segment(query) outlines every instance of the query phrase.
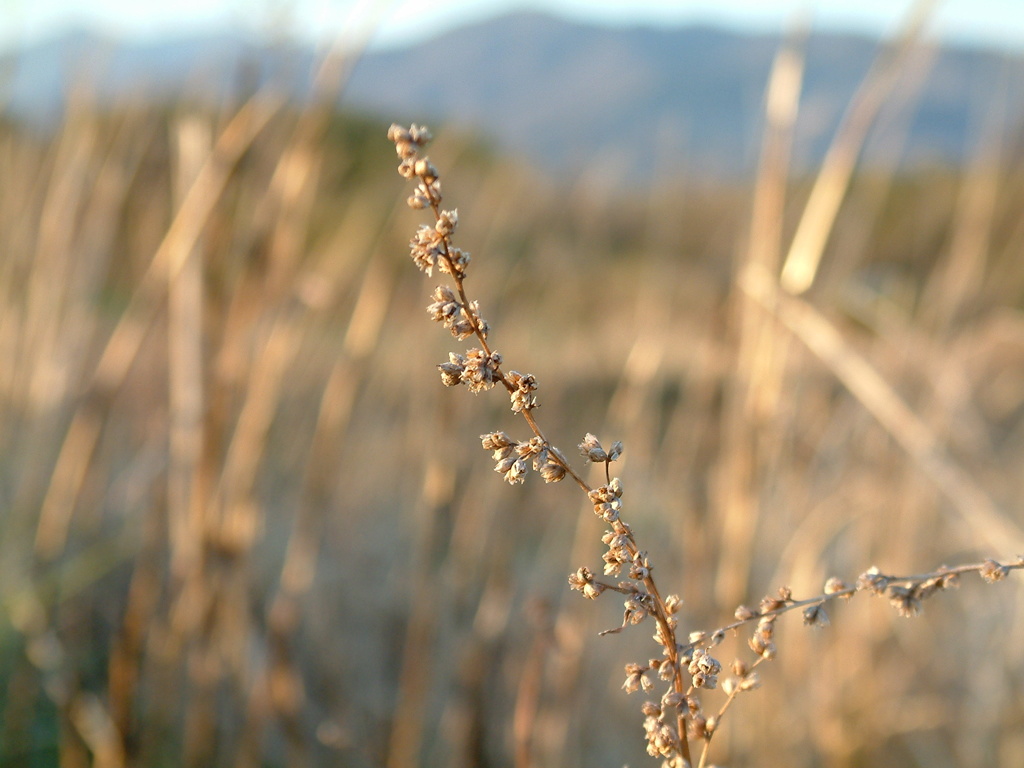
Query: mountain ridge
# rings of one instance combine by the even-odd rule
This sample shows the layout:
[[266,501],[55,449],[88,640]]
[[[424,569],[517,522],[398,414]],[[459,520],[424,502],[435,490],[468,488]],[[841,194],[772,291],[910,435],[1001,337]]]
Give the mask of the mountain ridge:
[[[755,165],[760,139],[764,89],[772,61],[782,41],[780,35],[743,33],[705,25],[671,27],[586,25],[537,12],[522,11],[448,31],[414,45],[368,52],[358,58],[341,97],[341,106],[379,115],[382,120],[450,121],[489,135],[501,146],[557,173],[578,173],[597,162],[614,169],[618,179],[647,181],[679,173],[718,176],[750,173]],[[185,92],[216,101],[231,95],[244,79],[251,85],[274,80],[299,99],[306,98],[316,56],[312,47],[294,44],[266,45],[254,37],[235,32],[128,45],[79,33],[9,54],[1,63],[13,74],[7,87],[9,112],[30,119],[54,119],[72,80],[93,70],[91,86],[98,100],[109,101],[141,95],[153,100],[172,99]],[[1024,58],[981,48],[947,47],[937,49],[917,98],[909,90],[913,72],[905,73],[903,89],[890,103],[881,128],[866,151],[866,162],[890,162],[894,146],[904,145],[904,163],[960,163],[970,151],[981,116],[1003,88],[1009,126],[1020,125],[1024,100]],[[795,145],[797,165],[818,163],[846,107],[879,50],[879,42],[858,34],[813,33],[806,43],[806,71]]]

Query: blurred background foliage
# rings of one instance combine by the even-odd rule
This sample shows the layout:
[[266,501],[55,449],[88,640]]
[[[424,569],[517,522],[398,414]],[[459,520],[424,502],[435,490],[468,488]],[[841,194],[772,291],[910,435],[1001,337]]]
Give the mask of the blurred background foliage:
[[[433,366],[461,347],[426,320],[432,285],[407,262],[407,241],[423,218],[408,208],[384,121],[316,99],[299,108],[262,89],[229,103],[101,106],[74,98],[52,131],[5,120],[0,141],[0,764],[34,766],[520,766],[645,765],[639,698],[621,692],[622,664],[649,658],[647,627],[599,639],[622,615],[613,597],[588,604],[567,592],[566,573],[600,563],[602,527],[570,486],[504,488],[478,444],[479,433],[500,429],[525,438],[502,398],[443,389]],[[756,178],[719,181],[671,178],[645,188],[613,184],[598,161],[578,178],[550,178],[471,133],[439,124],[431,151],[449,204],[460,210],[459,244],[473,254],[470,284],[509,367],[538,375],[541,424],[568,456],[586,432],[623,442],[627,517],[654,561],[661,589],[682,594],[685,629],[712,629],[729,621],[735,607],[787,583],[799,597],[817,593],[829,574],[851,579],[871,565],[903,574],[1024,551],[1019,499],[1024,491],[1024,224],[1020,133],[980,134],[964,165],[853,171],[833,217],[810,203],[835,166],[786,176],[784,126],[765,124],[765,159]],[[1021,583],[990,586],[969,580],[910,622],[866,596],[837,607],[827,630],[781,622],[778,659],[763,670],[764,688],[732,709],[716,742],[718,764],[773,766],[976,766],[1024,764]],[[809,290],[777,291],[800,229],[818,223],[828,232]],[[759,293],[744,282],[753,263],[775,288]],[[723,662],[746,651],[743,634],[722,646]]]

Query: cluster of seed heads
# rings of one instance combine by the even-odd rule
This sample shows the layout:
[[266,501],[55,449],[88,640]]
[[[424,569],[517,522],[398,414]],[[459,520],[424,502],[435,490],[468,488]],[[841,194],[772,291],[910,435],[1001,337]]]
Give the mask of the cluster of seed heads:
[[[692,768],[690,741],[703,744],[696,768],[706,768],[710,744],[724,715],[739,694],[759,688],[761,680],[756,667],[776,657],[775,626],[780,615],[800,608],[805,624],[822,628],[830,623],[824,604],[835,599],[848,599],[860,592],[885,597],[901,616],[916,616],[928,596],[957,586],[961,574],[975,572],[990,583],[1004,579],[1011,570],[1024,569],[1024,555],[1009,565],[991,560],[914,576],[888,576],[874,567],[862,573],[852,588],[835,576],[827,580],[820,595],[798,601],[787,586],[762,599],[757,608],[738,606],[734,622],[710,632],[690,632],[686,644],[677,641],[678,615],[682,601],[675,593],[662,598],[652,574],[654,569],[647,551],[639,549],[631,526],[623,518],[623,483],[610,473],[610,465],[622,455],[623,443],[616,441],[606,450],[596,436],[588,433],[577,447],[586,462],[604,466],[605,484],[593,488],[573,470],[562,453],[546,439],[532,413],[537,406],[537,381],[534,375],[502,370],[503,357],[488,345],[489,326],[480,313],[479,303],[468,299],[464,286],[470,256],[451,242],[458,225],[458,210],[443,210],[439,171],[421,152],[432,136],[423,126],[391,126],[388,135],[400,156],[399,174],[417,184],[407,203],[415,210],[431,209],[435,224],[421,226],[409,243],[412,260],[420,270],[432,276],[435,269],[451,278],[455,286],[437,285],[426,311],[460,341],[473,337],[480,343],[463,354],[450,353],[448,361],[438,366],[444,386],[464,385],[475,394],[500,385],[509,393],[512,411],[525,419],[534,436],[520,442],[501,430],[480,436],[483,449],[492,453],[496,471],[510,484],[524,483],[531,467],[548,484],[570,476],[588,496],[596,516],[608,527],[603,534],[603,576],[621,578],[618,582],[602,581],[585,565],[568,576],[569,587],[592,601],[611,591],[625,596],[622,624],[599,634],[612,634],[653,619],[655,626],[653,638],[662,651],[660,657],[625,665],[625,692],[651,692],[660,684],[664,688],[658,701],[646,700],[641,707],[648,754],[662,759],[662,768]],[[728,636],[753,623],[748,642],[754,661],[734,660],[721,683],[722,665],[710,652]],[[718,689],[726,697],[716,711],[706,715],[699,694]]]
[[496,432],[481,435],[482,448],[491,452],[495,463],[495,471],[502,475],[511,484],[524,482],[529,466],[539,473],[545,482],[557,482],[565,477],[564,461],[561,463],[554,461],[553,456],[561,456],[542,439],[535,436],[526,442],[517,442],[504,432]]

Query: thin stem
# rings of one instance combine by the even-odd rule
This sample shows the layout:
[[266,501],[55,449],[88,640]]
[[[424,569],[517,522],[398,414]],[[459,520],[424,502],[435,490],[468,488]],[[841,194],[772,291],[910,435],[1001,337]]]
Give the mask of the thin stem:
[[[711,731],[706,735],[699,762],[696,768],[705,768],[707,760],[709,756],[711,743],[726,712],[731,706],[739,694],[745,690],[737,684],[727,695],[725,700],[714,717],[716,722],[715,729]],[[748,675],[767,659],[760,657],[751,664],[749,669],[746,674]]]
[[[722,626],[710,633],[704,633],[704,640],[694,644],[696,646],[709,643],[710,639],[766,617],[778,616],[799,608],[816,604],[823,604],[834,599],[851,597],[861,591],[871,591],[869,586],[853,586],[832,592],[824,593],[802,600],[787,600],[784,606],[764,611],[755,611],[749,616]],[[919,586],[930,580],[972,572],[982,574],[992,566],[993,561],[984,562],[941,569],[928,573],[903,576],[891,576],[879,573],[881,591],[876,594],[884,594],[884,589],[890,586]],[[1007,571],[1024,569],[1024,559],[1016,562],[998,565]]]
[[[641,582],[655,601],[654,617],[659,627],[659,634],[664,640],[665,652],[674,669],[673,686],[675,692],[685,695],[689,690],[679,659],[679,647],[667,608],[652,576],[648,574]],[[483,352],[490,357],[493,353],[480,323],[471,308],[472,304],[464,286],[464,275],[452,255],[452,246],[450,234],[444,234],[441,239],[442,245],[441,258],[445,261],[446,271],[452,276],[461,305],[460,309],[480,344]],[[551,456],[589,497],[593,489],[566,461],[561,451],[548,440],[529,408],[524,408],[520,412],[532,431],[550,451]],[[691,754],[687,737],[687,710],[685,704],[680,706],[677,718],[677,728],[681,755],[690,765]],[[616,532],[627,537],[629,554],[636,555],[640,552],[630,529],[617,520],[610,524]],[[517,390],[498,365],[493,369],[498,380],[510,393]],[[441,220],[441,210],[438,200],[431,199],[429,204],[436,222]],[[610,459],[604,462],[606,483],[611,484]],[[428,179],[420,175],[421,182],[429,189]]]

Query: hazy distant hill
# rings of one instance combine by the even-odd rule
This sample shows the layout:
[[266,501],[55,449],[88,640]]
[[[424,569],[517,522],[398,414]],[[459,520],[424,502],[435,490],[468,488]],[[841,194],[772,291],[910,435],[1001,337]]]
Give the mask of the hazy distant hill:
[[[417,46],[366,55],[357,64],[342,103],[379,113],[383,119],[434,121],[445,118],[476,127],[544,166],[571,171],[597,160],[609,175],[648,178],[683,168],[703,174],[735,174],[752,169],[756,158],[764,87],[771,61],[781,41],[775,36],[750,36],[708,27],[654,28],[614,28],[582,25],[539,14],[523,12],[455,30]],[[135,94],[160,100],[187,90],[216,99],[274,77],[301,98],[305,92],[314,52],[301,47],[268,48],[240,35],[199,37],[146,45],[128,45],[77,35],[25,50],[18,56],[9,85],[11,107],[20,114],[54,114],[66,84],[93,69],[94,90],[103,100]],[[918,100],[908,99],[910,72],[867,153],[869,162],[897,149],[910,162],[959,160],[969,148],[977,123],[997,93],[1004,92],[1010,121],[1019,122],[1024,104],[1024,59],[978,49],[955,49],[937,52]],[[797,153],[804,161],[819,159],[841,114],[876,53],[877,42],[861,37],[820,33],[810,39]]]

